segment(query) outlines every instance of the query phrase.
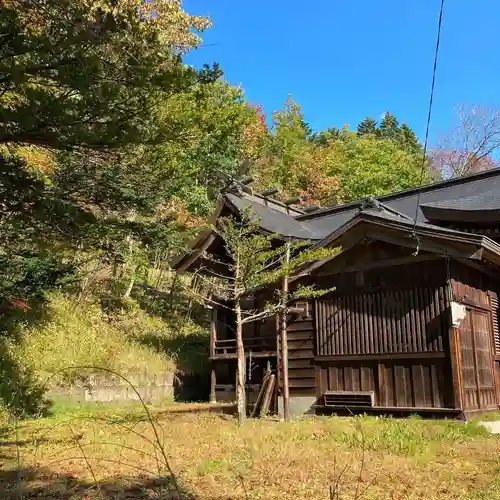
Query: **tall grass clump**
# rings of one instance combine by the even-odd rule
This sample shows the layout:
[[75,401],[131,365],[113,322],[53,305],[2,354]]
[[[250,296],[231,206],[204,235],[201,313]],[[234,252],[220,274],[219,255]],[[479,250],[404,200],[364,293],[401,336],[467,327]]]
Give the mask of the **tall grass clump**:
[[[96,366],[115,371],[124,375],[136,373],[151,374],[175,371],[175,360],[140,342],[134,338],[134,328],[126,329],[122,328],[119,319],[111,318],[104,313],[97,302],[87,299],[77,302],[62,294],[52,294],[44,308],[44,321],[21,329],[20,339],[10,344],[12,355],[41,381],[53,377],[53,383],[63,384],[74,383],[84,375],[81,370],[58,372],[63,368],[74,366]],[[159,320],[150,319],[143,313],[136,313],[135,326],[149,331],[152,336],[165,333],[167,326]]]

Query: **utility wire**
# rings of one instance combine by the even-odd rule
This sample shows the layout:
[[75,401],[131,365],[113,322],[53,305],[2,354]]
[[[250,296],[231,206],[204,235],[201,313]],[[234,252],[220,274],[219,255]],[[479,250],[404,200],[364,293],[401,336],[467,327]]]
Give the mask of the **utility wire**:
[[[435,85],[437,66],[439,52],[441,31],[444,6],[444,0],[441,0],[440,10],[437,31],[436,43],[434,61],[432,79],[431,89],[430,93],[425,138],[422,162],[419,186],[419,188],[422,186],[426,161],[428,144],[429,132],[431,119]],[[415,229],[417,222],[418,213],[420,202],[420,191],[418,191],[414,221],[412,231],[412,235],[416,237]],[[418,237],[417,239],[417,253],[418,251]]]

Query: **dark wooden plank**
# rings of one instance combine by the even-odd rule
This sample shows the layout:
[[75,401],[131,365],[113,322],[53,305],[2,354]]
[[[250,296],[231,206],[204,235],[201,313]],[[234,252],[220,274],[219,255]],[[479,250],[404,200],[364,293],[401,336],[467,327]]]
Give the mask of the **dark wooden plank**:
[[353,389],[353,371],[352,366],[347,365],[343,367],[344,385],[344,390],[348,391],[352,391]]
[[413,388],[412,392],[413,396],[413,400],[412,405],[417,407],[427,406],[425,405],[424,390],[424,386],[423,369],[421,364],[413,364],[411,367],[412,372],[411,375],[411,381]]
[[397,364],[393,366],[394,374],[395,400],[395,406],[402,407],[407,406],[406,397],[405,372],[404,368],[401,364]]
[[317,362],[322,362],[335,361],[339,362],[344,361],[360,361],[360,362],[372,360],[389,360],[393,359],[410,360],[420,359],[424,360],[431,359],[441,359],[447,357],[446,353],[437,351],[438,352],[407,352],[399,353],[377,354],[348,355],[328,356],[318,356],[313,359]]
[[312,350],[314,346],[313,340],[309,338],[310,339],[302,340],[295,340],[295,339],[287,341],[288,345],[289,351],[308,349]]
[[442,399],[439,388],[439,379],[436,364],[432,363],[430,366],[431,383],[432,391],[432,395],[433,407],[440,408],[442,407]]
[[406,406],[414,406],[414,399],[412,377],[411,364],[403,364],[404,374],[404,378],[405,396]]
[[320,354],[325,354],[324,335],[323,317],[322,312],[322,308],[323,300],[316,300],[316,308],[317,316],[316,320],[317,328],[317,334],[318,344],[317,349]]
[[353,309],[355,313],[355,330],[354,334],[355,338],[355,352],[359,354],[359,353],[364,352],[363,331],[361,309],[360,311],[361,301],[362,296],[358,295],[353,295]]
[[334,315],[333,317],[334,319],[332,325],[332,329],[334,337],[333,350],[334,354],[340,354],[342,351],[342,341],[340,332],[341,318],[341,313],[338,299],[334,299],[332,302],[333,311]]
[[431,289],[426,286],[423,290],[425,306],[424,311],[424,321],[423,336],[423,340],[425,344],[425,350],[428,351],[432,350],[431,333],[431,306],[432,298]]
[[426,352],[426,345],[424,340],[425,324],[425,311],[424,290],[419,287],[416,291],[416,303],[417,301],[416,316],[417,346],[417,350],[421,352]]
[[349,309],[349,296],[343,298],[342,302],[343,304],[343,313],[344,319],[342,327],[343,327],[344,347],[344,354],[353,354],[352,345],[352,337],[351,333],[352,329],[350,322],[352,319]]
[[374,333],[373,318],[374,314],[373,299],[373,294],[365,294],[367,306],[367,315],[368,347],[368,353],[375,353],[374,344]]
[[315,376],[315,369],[313,366],[306,368],[301,368],[289,370],[289,378],[314,378]]
[[315,382],[314,378],[308,378],[304,379],[290,379],[289,382],[289,387],[292,388],[315,388]]
[[305,359],[291,359],[289,362],[289,369],[299,368],[303,368],[307,367],[312,366],[313,360],[314,359],[307,358]]
[[385,364],[385,377],[384,381],[385,385],[384,386],[386,393],[386,406],[397,406],[395,394],[396,393],[395,382],[395,377],[394,364],[389,362],[389,363]]
[[331,366],[327,368],[327,379],[328,381],[327,386],[327,390],[338,390],[338,368],[336,367]]
[[410,342],[408,347],[411,352],[419,352],[418,345],[417,335],[418,335],[417,327],[418,317],[416,293],[416,289],[412,289],[409,294],[410,316],[411,327],[410,332]]
[[314,368],[315,376],[316,394],[316,398],[319,399],[320,397],[324,392],[322,376],[322,371],[320,366],[315,366]]
[[386,304],[387,300],[387,292],[383,291],[380,295],[381,296],[380,309],[380,313],[382,321],[382,342],[383,350],[382,352],[386,353],[390,352],[389,345],[390,331],[389,326],[390,322],[390,318],[388,317],[388,313]]

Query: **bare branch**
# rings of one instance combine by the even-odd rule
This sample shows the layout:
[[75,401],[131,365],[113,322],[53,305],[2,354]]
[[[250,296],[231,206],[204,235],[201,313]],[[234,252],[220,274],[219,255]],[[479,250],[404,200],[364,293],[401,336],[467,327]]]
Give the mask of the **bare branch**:
[[494,158],[496,152],[500,150],[500,109],[473,106],[468,108],[461,106],[456,111],[457,123],[454,127],[439,143],[431,155],[433,166],[444,178],[456,177],[494,168],[498,163]]

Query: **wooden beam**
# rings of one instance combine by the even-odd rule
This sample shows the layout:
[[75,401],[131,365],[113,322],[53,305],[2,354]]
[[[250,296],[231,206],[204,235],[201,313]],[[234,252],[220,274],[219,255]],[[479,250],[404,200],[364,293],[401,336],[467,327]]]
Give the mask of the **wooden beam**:
[[[451,256],[457,258],[474,259],[481,260],[483,248],[476,248],[472,251],[458,248],[451,244],[441,245],[430,242],[425,236],[419,236],[419,250],[429,251],[438,254]],[[378,231],[368,230],[365,235],[370,238],[375,239],[396,245],[417,249],[417,240],[406,237],[398,237],[390,234],[384,231]]]
[[454,407],[463,409],[462,392],[463,394],[463,381],[461,371],[460,335],[460,329],[451,327],[449,329],[449,342],[451,366],[451,372],[453,387]]
[[262,401],[261,410],[260,414],[263,415],[262,414],[266,415],[268,413],[270,406],[275,385],[275,375],[271,374],[267,383],[267,385],[265,393]]
[[440,359],[448,357],[444,351],[427,351],[425,352],[415,352],[391,353],[360,355],[361,354],[347,355],[319,356],[314,357],[314,362],[330,362],[334,361],[341,362],[351,361],[356,362],[386,360],[401,360],[408,359],[406,360],[417,359]]
[[[412,256],[390,259],[359,266],[348,266],[342,267],[342,273],[347,272],[355,272],[369,270],[377,268],[391,267],[400,265],[413,264],[419,262],[434,260],[438,260],[442,258],[441,256],[434,254],[423,254],[425,255]],[[327,272],[318,272],[317,276],[327,276],[332,274],[336,274],[335,271],[330,270]]]

